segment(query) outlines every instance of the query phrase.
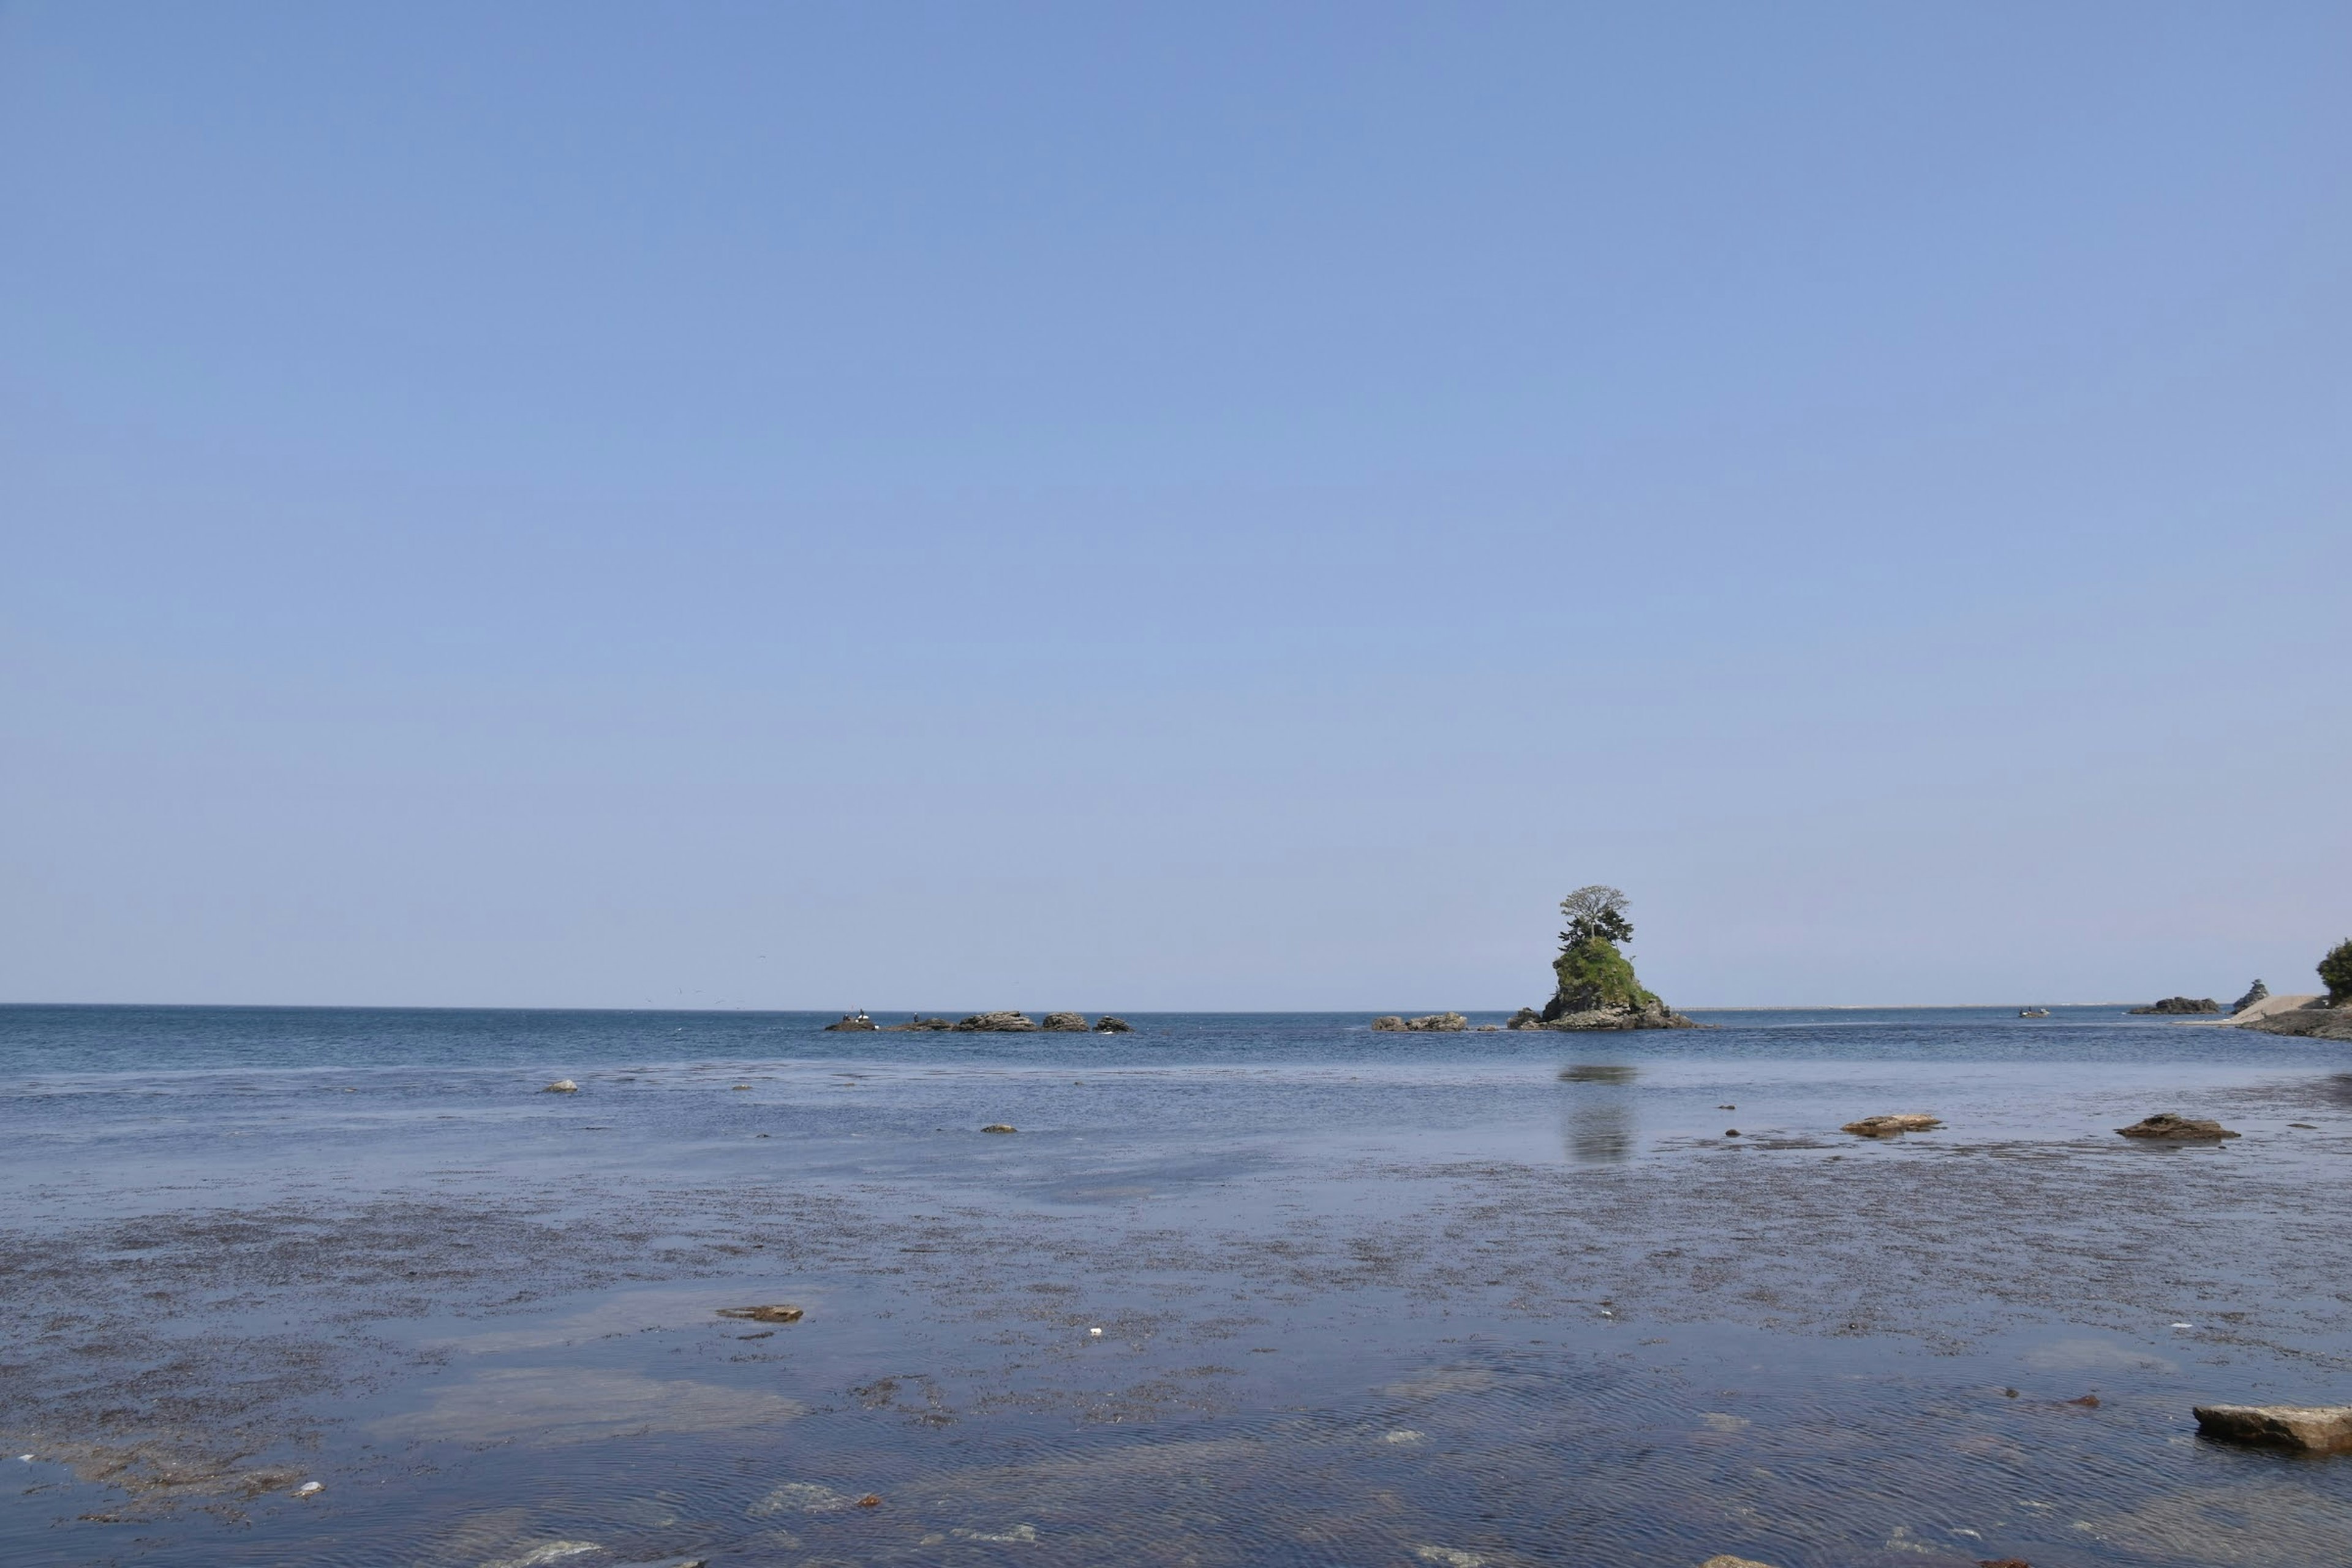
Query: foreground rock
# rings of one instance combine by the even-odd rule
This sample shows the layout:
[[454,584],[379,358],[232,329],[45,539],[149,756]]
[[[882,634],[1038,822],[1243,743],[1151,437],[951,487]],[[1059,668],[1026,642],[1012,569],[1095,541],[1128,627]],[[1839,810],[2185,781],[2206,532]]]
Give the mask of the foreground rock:
[[1086,1032],[1088,1026],[1084,1015],[1069,1012],[1055,1012],[1045,1015],[1040,1026],[1044,1030],[1060,1032]]
[[1105,1033],[1121,1033],[1133,1032],[1133,1026],[1121,1017],[1105,1015],[1096,1022],[1093,1032]]
[[2163,999],[2152,1005],[2126,1009],[2130,1015],[2206,1015],[2221,1013],[2221,1007],[2213,998],[2194,999],[2184,996],[2174,996]]
[[1943,1125],[1940,1119],[1927,1113],[1884,1113],[1868,1117],[1844,1125],[1842,1130],[1854,1135],[1874,1138],[1884,1138],[1909,1132],[1933,1130]]
[[2194,1407],[2201,1436],[2242,1444],[2293,1448],[2314,1453],[2352,1452],[2352,1406],[2212,1405]]
[[1371,1026],[1375,1031],[1389,1032],[1402,1031],[1421,1032],[1462,1032],[1468,1028],[1466,1017],[1459,1013],[1449,1012],[1406,1018],[1397,1016],[1384,1016],[1374,1020]]
[[997,1011],[967,1016],[953,1026],[956,1032],[1030,1032],[1037,1029],[1037,1025],[1024,1015],[1015,1011]]
[[2210,1141],[2240,1137],[2238,1132],[2224,1129],[2217,1121],[2186,1118],[2174,1112],[2154,1114],[2135,1124],[2115,1130],[2122,1136],[2137,1139],[2178,1141]]
[[2270,994],[2266,985],[2260,978],[2253,981],[2250,989],[2231,1005],[2229,1010],[2231,1015],[2242,1013],[2269,997]]

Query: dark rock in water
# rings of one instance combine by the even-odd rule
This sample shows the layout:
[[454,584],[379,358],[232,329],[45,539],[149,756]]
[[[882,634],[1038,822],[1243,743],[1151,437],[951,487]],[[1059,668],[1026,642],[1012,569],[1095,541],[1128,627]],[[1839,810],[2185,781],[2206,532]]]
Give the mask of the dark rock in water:
[[2352,1405],[2325,1406],[2263,1406],[2213,1405],[2194,1407],[2200,1436],[2245,1444],[2292,1448],[2316,1453],[2352,1452]]
[[1400,1016],[1382,1016],[1374,1019],[1370,1026],[1374,1032],[1397,1032],[1404,1030],[1406,1026],[1405,1020]]
[[2127,1009],[2131,1015],[2203,1015],[2219,1014],[2222,1009],[2213,998],[2194,999],[2184,996],[2175,996],[2163,999],[2150,1005]]
[[1520,1030],[1542,1027],[1541,1015],[1533,1007],[1522,1007],[1513,1014],[1504,1026],[1508,1029]]
[[907,1023],[882,1026],[885,1032],[934,1032],[953,1030],[956,1026],[951,1021],[943,1017],[925,1017],[919,1016]]
[[855,1031],[875,1031],[879,1027],[869,1016],[862,1012],[853,1015],[845,1015],[836,1022],[824,1026],[825,1032]]
[[718,1315],[724,1318],[761,1322],[790,1323],[801,1321],[804,1314],[803,1310],[796,1305],[779,1304],[719,1309]]
[[1417,1032],[1460,1032],[1468,1028],[1466,1018],[1459,1013],[1449,1012],[1417,1016],[1405,1020],[1403,1025],[1405,1030]]
[[1121,1017],[1106,1015],[1097,1020],[1093,1028],[1093,1032],[1108,1033],[1119,1033],[1133,1032],[1133,1026]]
[[1088,1026],[1083,1015],[1070,1012],[1055,1012],[1045,1015],[1040,1026],[1043,1030],[1061,1032],[1085,1032]]
[[2222,1128],[2217,1121],[2187,1118],[2175,1113],[2167,1112],[2153,1115],[2131,1126],[2116,1129],[2117,1132],[2128,1138],[2180,1141],[2217,1140],[2240,1137],[2240,1133]]
[[1654,996],[1640,1005],[1607,1005],[1585,1010],[1560,1013],[1526,1024],[1512,1023],[1511,1027],[1567,1031],[1664,1029],[1687,1029],[1706,1027],[1670,1009]]
[[2258,978],[2252,984],[2250,989],[2231,1005],[2229,1010],[2231,1015],[2244,1012],[2248,1008],[2267,998],[2270,994],[2267,985]]
[[997,1123],[985,1125],[980,1129],[981,1132],[991,1134],[1013,1134],[1017,1132],[1017,1129],[1011,1124]]
[[1024,1015],[1015,1011],[998,1011],[967,1016],[952,1026],[959,1032],[1027,1032],[1036,1030],[1037,1025]]

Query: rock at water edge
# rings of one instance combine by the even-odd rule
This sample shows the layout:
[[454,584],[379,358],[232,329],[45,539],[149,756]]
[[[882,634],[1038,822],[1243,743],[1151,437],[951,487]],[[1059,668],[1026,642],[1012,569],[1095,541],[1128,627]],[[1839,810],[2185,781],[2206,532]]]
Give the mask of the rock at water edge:
[[2211,1405],[2194,1407],[2201,1436],[2244,1444],[2289,1447],[2315,1453],[2352,1452],[2352,1405],[2325,1406],[2272,1406]]
[[1842,1130],[1849,1133],[1864,1137],[1880,1138],[1915,1131],[1929,1131],[1943,1126],[1941,1120],[1927,1113],[1886,1113],[1868,1117],[1844,1125]]
[[1053,1012],[1045,1015],[1040,1025],[1041,1028],[1047,1031],[1065,1032],[1085,1032],[1088,1026],[1083,1015],[1071,1012]]

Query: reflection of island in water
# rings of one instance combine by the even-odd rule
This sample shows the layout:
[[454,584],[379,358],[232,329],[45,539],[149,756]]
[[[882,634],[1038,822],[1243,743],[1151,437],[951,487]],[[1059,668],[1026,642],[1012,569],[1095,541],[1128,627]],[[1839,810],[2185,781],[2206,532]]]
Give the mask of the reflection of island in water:
[[1581,1163],[1618,1163],[1630,1158],[1635,1147],[1635,1123],[1631,1100],[1625,1095],[1606,1091],[1610,1088],[1631,1085],[1638,1075],[1634,1068],[1623,1065],[1580,1063],[1564,1066],[1558,1077],[1562,1083],[1605,1086],[1601,1092],[1580,1095],[1570,1105],[1564,1126],[1566,1153],[1570,1161]]

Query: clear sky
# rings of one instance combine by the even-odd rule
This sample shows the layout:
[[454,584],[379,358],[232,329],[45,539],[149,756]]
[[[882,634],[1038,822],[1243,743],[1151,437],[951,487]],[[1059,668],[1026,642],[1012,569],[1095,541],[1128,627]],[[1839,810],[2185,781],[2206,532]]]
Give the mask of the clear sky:
[[1643,976],[1681,1005],[2048,1001],[2312,989],[2311,963],[2352,925],[2352,5],[0,5],[0,1000],[1109,1009],[1507,1006],[1542,999],[1559,895],[1595,879],[1631,892]]

